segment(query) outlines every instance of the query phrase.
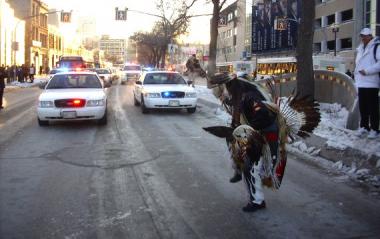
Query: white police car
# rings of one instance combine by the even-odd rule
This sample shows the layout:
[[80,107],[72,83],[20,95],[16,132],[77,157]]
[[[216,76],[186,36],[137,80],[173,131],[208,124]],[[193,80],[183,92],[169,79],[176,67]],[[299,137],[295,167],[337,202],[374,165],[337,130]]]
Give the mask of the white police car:
[[94,72],[80,72],[64,72],[55,74],[48,82],[43,92],[39,97],[37,112],[39,126],[45,126],[49,124],[49,121],[65,121],[88,120],[97,120],[99,124],[107,124],[107,96],[103,85],[97,74]]
[[135,82],[134,95],[134,102],[136,106],[141,104],[142,113],[147,113],[149,110],[154,108],[159,109],[170,108],[187,109],[188,113],[193,113],[196,111],[197,103],[197,95],[193,87],[192,88],[178,72],[166,71],[155,71],[151,72],[144,72],[137,82]]

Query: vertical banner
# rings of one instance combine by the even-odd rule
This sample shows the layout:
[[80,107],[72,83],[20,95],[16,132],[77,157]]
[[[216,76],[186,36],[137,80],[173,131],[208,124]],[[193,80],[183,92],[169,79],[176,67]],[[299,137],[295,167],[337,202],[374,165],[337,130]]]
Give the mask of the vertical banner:
[[261,52],[291,49],[296,47],[297,32],[298,20],[299,16],[298,7],[300,0],[262,0],[252,7],[252,53],[256,54]]

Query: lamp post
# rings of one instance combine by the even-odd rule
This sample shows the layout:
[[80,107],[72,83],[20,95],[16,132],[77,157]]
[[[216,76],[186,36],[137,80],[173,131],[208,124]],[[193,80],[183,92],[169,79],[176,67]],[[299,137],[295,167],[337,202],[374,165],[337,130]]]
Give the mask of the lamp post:
[[336,47],[337,49],[336,45],[337,46],[336,42],[337,38],[337,34],[339,31],[339,25],[334,23],[332,26],[332,31],[334,34],[334,56],[336,56],[337,51]]

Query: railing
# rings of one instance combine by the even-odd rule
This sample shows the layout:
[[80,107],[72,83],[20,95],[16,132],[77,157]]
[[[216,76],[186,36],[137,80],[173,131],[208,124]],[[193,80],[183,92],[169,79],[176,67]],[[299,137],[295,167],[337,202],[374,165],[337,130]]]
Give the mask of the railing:
[[[359,119],[359,115],[357,95],[357,91],[353,79],[345,74],[339,72],[335,72],[323,70],[314,70],[315,82],[315,100],[324,103],[337,103],[345,107],[350,112],[345,126],[350,129],[355,129],[358,127]],[[285,74],[273,77],[271,80],[275,87],[275,89],[280,96],[287,96],[291,94],[296,87],[296,73],[291,73],[289,74]],[[264,80],[257,80],[264,84]]]

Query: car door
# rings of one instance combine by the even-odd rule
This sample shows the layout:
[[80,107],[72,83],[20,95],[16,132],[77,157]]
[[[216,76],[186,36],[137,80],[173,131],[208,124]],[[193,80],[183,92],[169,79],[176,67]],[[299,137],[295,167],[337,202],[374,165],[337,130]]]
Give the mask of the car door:
[[143,80],[145,76],[145,74],[144,74],[142,75],[141,75],[139,79],[135,83],[134,93],[136,100],[140,102],[141,104],[141,95],[143,88]]

